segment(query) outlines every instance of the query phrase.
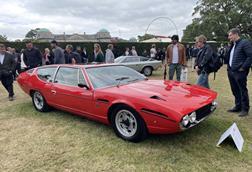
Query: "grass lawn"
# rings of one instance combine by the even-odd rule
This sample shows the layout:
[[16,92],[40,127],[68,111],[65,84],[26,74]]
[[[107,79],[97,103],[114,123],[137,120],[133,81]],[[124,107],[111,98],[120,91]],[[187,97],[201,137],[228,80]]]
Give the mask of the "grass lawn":
[[[61,171],[65,172],[78,171],[168,171],[252,171],[252,112],[248,117],[242,118],[235,114],[227,113],[226,110],[233,106],[233,99],[227,77],[225,66],[218,72],[215,80],[210,75],[210,84],[212,89],[218,92],[218,99],[219,107],[207,120],[195,127],[182,133],[171,135],[151,135],[145,141],[136,144],[124,141],[116,137],[111,127],[65,112],[55,110],[49,113],[41,113],[36,111],[33,107],[31,98],[23,93],[15,82],[16,101],[8,102],[7,94],[1,85],[0,88],[0,172],[11,171]],[[245,142],[242,153],[239,153],[230,140],[223,143],[219,149],[215,146],[220,136],[234,122],[236,122],[244,138]],[[252,100],[252,72],[249,75],[248,87],[250,95],[250,100]],[[163,79],[161,70],[153,73],[152,79]],[[190,72],[189,77],[189,83],[195,83],[196,77],[195,72]]]

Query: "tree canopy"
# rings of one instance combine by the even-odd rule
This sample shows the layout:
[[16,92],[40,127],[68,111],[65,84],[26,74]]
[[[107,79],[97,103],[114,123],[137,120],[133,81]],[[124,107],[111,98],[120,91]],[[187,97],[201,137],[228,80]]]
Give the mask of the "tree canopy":
[[184,32],[182,40],[187,42],[189,41],[193,41],[196,36],[203,34],[210,40],[223,41],[227,41],[227,32],[232,28],[236,27],[240,28],[241,32],[243,36],[252,39],[252,5],[251,0],[198,0],[196,6],[192,15],[195,16],[191,24],[187,26]]
[[5,35],[0,35],[0,42],[7,42],[8,40],[7,36]]
[[31,29],[25,36],[25,38],[31,39],[35,39],[37,36],[37,35],[39,28],[35,28],[37,29]]

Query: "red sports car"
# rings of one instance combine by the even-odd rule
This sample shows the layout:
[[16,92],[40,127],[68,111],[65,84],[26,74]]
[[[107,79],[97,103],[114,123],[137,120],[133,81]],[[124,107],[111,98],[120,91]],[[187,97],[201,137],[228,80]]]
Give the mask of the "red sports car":
[[125,66],[117,65],[50,65],[29,70],[20,74],[17,80],[21,88],[32,97],[32,101],[36,110],[43,112],[48,111],[52,107],[83,116],[112,126],[117,136],[129,141],[138,142],[146,138],[148,133],[157,133],[162,134],[179,132],[192,127],[204,120],[216,109],[217,104],[215,101],[217,93],[208,89],[198,86],[180,82],[173,81],[153,80],[148,80],[146,77],[132,69]]

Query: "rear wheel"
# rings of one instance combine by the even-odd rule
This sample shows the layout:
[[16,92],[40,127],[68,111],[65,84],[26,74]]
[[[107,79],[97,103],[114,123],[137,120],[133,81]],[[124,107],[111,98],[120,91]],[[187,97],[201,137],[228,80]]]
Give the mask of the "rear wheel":
[[38,91],[36,91],[32,94],[32,98],[33,104],[36,110],[40,111],[41,112],[46,112],[50,110],[50,106],[47,104],[45,99],[42,94]]
[[117,136],[125,140],[127,140],[133,142],[139,142],[145,139],[147,135],[147,130],[145,124],[143,120],[138,114],[135,110],[127,106],[121,106],[117,108],[112,112],[112,119],[111,117],[112,126]]
[[147,76],[151,76],[152,75],[152,71],[153,71],[152,67],[144,67],[143,72],[144,75]]

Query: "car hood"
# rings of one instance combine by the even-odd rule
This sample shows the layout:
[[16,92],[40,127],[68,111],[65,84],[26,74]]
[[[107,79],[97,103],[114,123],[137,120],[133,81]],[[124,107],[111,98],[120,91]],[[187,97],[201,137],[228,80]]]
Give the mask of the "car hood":
[[118,87],[108,88],[106,90],[112,93],[116,93],[121,95],[124,97],[132,97],[141,101],[147,102],[151,102],[155,107],[159,107],[171,109],[181,114],[185,114],[193,111],[208,104],[213,101],[217,97],[217,93],[213,91],[199,86],[181,82],[173,81],[151,80],[147,80],[124,85]]

